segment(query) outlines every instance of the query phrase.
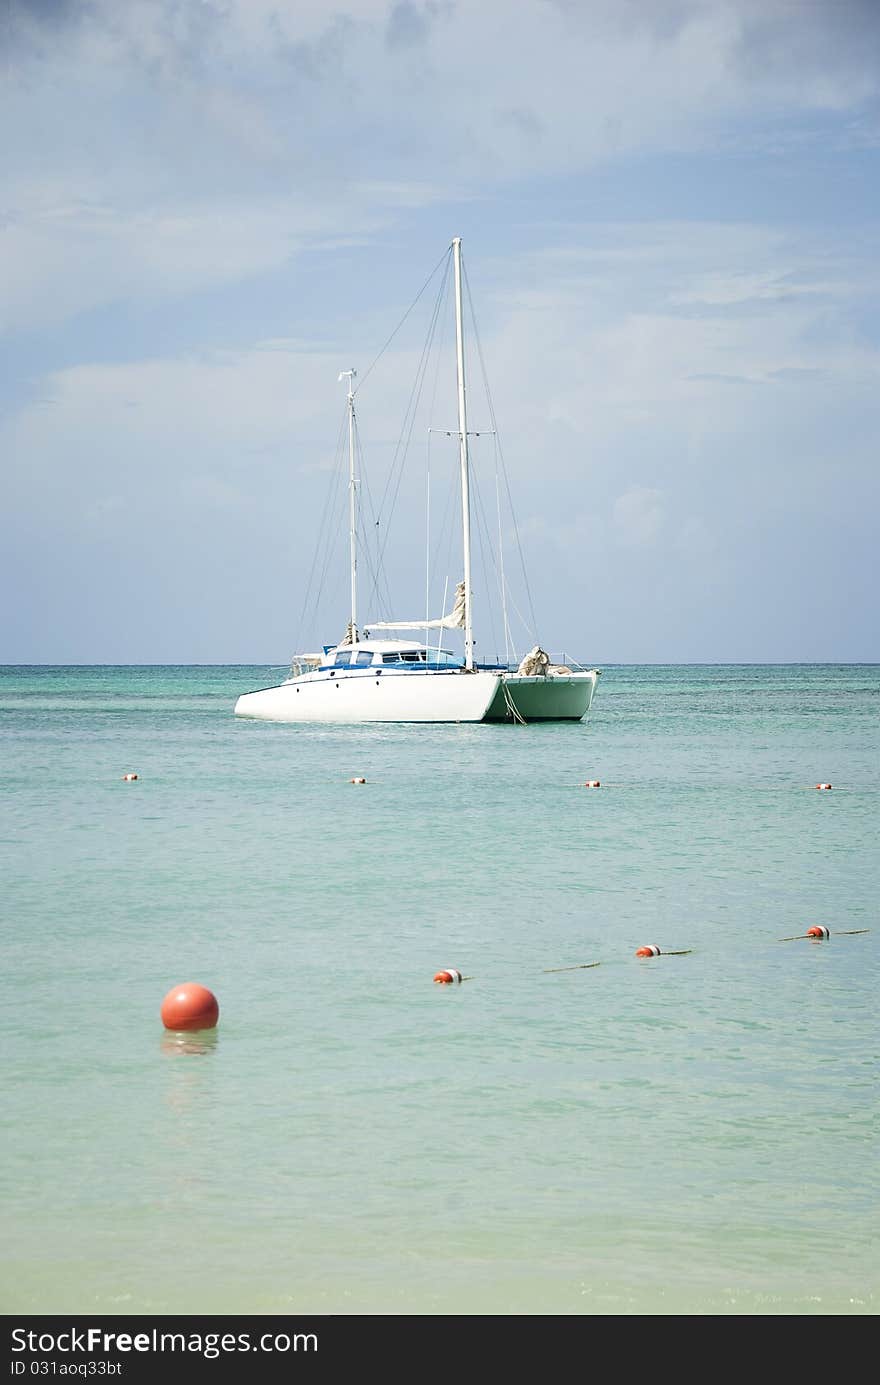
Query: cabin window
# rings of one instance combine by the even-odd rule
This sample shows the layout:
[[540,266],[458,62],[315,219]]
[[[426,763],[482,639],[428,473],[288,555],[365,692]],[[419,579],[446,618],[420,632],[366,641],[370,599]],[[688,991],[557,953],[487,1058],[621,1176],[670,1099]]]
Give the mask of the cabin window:
[[372,651],[366,650],[360,650],[357,654],[355,662],[357,667],[364,667],[372,664],[373,659],[373,655]]
[[336,667],[344,666],[348,666],[350,661],[351,653],[351,649],[346,649],[345,651],[337,652],[334,662]]
[[406,663],[404,664],[424,663],[426,658],[424,649],[412,649],[383,654],[383,663],[391,664]]

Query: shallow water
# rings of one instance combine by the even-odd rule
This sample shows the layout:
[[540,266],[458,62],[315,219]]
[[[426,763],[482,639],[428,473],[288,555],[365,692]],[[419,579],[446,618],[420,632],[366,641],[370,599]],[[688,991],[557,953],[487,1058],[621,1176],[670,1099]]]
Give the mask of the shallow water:
[[[5,1313],[874,1314],[877,1294],[876,1024],[880,670],[877,666],[607,667],[582,725],[287,727],[234,719],[236,695],[281,676],[263,667],[0,669],[0,731],[5,963],[1,979],[4,1239],[0,1307]],[[220,1027],[210,1036],[169,1036],[158,1018],[164,993],[188,978],[212,987],[221,1004]],[[433,985],[434,972],[452,965],[470,979],[455,988]],[[644,943],[686,955],[635,959]],[[828,942],[802,937],[813,923],[830,927]]]

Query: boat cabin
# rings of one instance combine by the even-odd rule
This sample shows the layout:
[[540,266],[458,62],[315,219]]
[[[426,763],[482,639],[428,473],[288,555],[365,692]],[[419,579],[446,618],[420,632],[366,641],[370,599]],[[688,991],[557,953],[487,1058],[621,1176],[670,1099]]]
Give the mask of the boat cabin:
[[446,668],[455,669],[463,666],[462,658],[447,650],[410,641],[366,639],[352,645],[325,646],[320,666],[321,670],[373,668],[379,667],[412,670]]

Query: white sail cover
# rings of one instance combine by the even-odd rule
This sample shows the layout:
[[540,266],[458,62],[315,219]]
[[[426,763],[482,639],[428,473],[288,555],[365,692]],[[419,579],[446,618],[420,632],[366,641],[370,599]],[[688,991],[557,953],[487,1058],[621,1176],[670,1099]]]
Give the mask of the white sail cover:
[[457,585],[453,608],[451,612],[437,619],[431,620],[424,619],[399,622],[370,622],[370,630],[386,629],[393,630],[399,630],[456,628],[465,627],[465,585],[463,581]]
[[550,660],[548,654],[537,644],[522,660],[517,670],[519,674],[526,676],[533,676],[546,675],[550,666]]

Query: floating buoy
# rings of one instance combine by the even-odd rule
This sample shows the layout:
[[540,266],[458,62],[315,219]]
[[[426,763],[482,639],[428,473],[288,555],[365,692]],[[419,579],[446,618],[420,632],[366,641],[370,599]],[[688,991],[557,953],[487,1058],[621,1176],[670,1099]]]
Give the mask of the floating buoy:
[[642,958],[655,957],[660,955],[669,956],[691,955],[692,949],[676,950],[666,950],[661,953],[661,949],[655,945],[648,945],[637,949],[635,955]]
[[433,979],[434,983],[446,985],[461,983],[463,977],[457,969],[449,968],[437,972]]
[[816,790],[831,790],[832,786],[830,783],[820,783],[815,785]]
[[133,773],[129,772],[131,773],[126,773],[123,777],[123,782],[131,782],[136,781],[138,777],[137,773]]
[[349,782],[353,784],[365,784],[366,782],[365,777],[353,777]]
[[166,1029],[174,1031],[189,1031],[215,1028],[219,1018],[219,1004],[213,992],[198,983],[182,983],[167,993],[161,1005],[161,1019]]
[[[813,940],[830,938],[830,931],[827,927],[817,925],[811,927],[804,935],[792,935],[779,940],[782,941],[790,941],[802,938],[813,939]],[[865,929],[857,930],[842,930],[837,932],[836,937],[847,936],[853,936],[869,932],[871,930]]]
[[584,787],[593,788],[597,788],[601,786],[601,782],[598,780],[591,780],[585,782]]

